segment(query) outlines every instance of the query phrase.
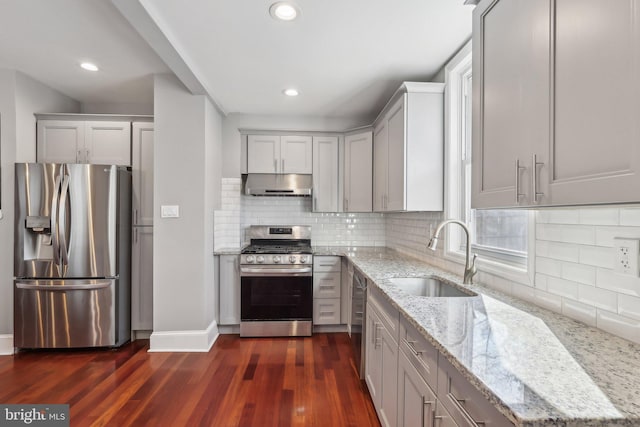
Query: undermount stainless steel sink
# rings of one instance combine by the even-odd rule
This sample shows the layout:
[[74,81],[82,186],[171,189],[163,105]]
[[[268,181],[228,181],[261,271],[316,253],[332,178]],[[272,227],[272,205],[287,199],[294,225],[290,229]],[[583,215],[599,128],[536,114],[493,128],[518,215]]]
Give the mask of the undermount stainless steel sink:
[[428,297],[470,297],[478,295],[470,291],[464,291],[434,276],[429,276],[425,277],[404,277],[390,278],[389,281],[412,295]]

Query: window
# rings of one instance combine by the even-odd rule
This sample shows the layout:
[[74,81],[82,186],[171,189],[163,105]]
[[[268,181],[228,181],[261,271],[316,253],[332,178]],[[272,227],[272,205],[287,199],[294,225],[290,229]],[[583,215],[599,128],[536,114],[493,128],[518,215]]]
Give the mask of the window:
[[[472,241],[472,251],[479,254],[478,265],[484,269],[504,275],[505,269],[519,276],[533,270],[529,265],[531,261],[528,256],[529,244],[528,237],[534,223],[532,213],[526,210],[479,210],[471,209],[471,162],[472,97],[471,41],[450,61],[445,70],[447,93],[445,102],[447,127],[446,134],[446,159],[447,171],[446,194],[446,217],[460,219],[469,225]],[[464,256],[466,238],[461,229],[452,227],[449,231],[445,253],[449,258],[460,259]],[[529,273],[525,276],[530,280]]]

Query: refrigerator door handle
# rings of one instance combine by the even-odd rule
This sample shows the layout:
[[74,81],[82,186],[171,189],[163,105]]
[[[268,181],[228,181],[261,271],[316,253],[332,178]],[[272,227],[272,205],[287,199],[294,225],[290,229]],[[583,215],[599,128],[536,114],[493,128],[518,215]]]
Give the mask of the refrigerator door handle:
[[69,183],[70,179],[68,175],[65,175],[62,182],[62,187],[60,199],[59,215],[58,222],[60,241],[60,251],[62,258],[62,263],[64,266],[68,266],[69,262],[68,243],[66,239],[66,208],[67,198],[69,190]]
[[53,256],[54,264],[59,265],[60,263],[60,251],[59,240],[58,217],[59,195],[61,184],[61,176],[55,177],[54,190],[51,207],[51,233],[53,248]]
[[31,290],[56,291],[83,290],[90,290],[103,289],[108,287],[111,285],[111,281],[97,281],[96,283],[86,284],[64,285],[43,285],[33,284],[22,282],[16,282],[16,288],[20,289]]

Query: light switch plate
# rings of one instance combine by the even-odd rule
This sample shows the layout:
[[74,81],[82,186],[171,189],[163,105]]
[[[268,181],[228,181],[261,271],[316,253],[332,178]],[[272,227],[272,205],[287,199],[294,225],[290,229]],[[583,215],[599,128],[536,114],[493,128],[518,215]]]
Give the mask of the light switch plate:
[[179,216],[179,206],[177,205],[161,205],[161,217],[164,218],[178,218]]
[[624,238],[615,237],[614,240],[614,271],[621,274],[629,275],[635,277],[640,277],[640,264],[639,260],[640,256],[640,239]]

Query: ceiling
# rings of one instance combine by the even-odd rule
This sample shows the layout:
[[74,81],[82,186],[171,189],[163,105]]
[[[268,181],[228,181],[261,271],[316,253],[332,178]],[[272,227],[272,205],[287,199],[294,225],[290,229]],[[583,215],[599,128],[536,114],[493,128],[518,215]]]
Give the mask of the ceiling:
[[[145,16],[130,14],[120,5],[117,10],[110,0],[0,0],[4,12],[0,16],[0,67],[15,68],[84,103],[149,103],[153,98],[152,74],[173,71],[190,87],[179,68],[186,69],[224,113],[235,113],[348,118],[368,124],[402,81],[429,81],[447,61],[470,37],[472,7],[463,5],[463,0],[296,0],[303,15],[293,22],[275,21],[269,14],[269,7],[274,0],[111,0],[117,4],[137,4]],[[91,60],[101,67],[99,73],[89,73],[77,67],[82,60]],[[170,46],[181,67],[158,47],[158,34]],[[282,90],[294,86],[301,94],[294,98],[283,96]],[[145,32],[143,19],[154,23],[157,35]]]
[[[81,102],[88,103],[130,103],[149,104],[153,102],[153,74],[170,72],[168,67],[121,15],[109,0],[0,0],[0,68],[16,69]],[[92,61],[100,67],[100,72],[88,72],[78,67],[82,61]]]

